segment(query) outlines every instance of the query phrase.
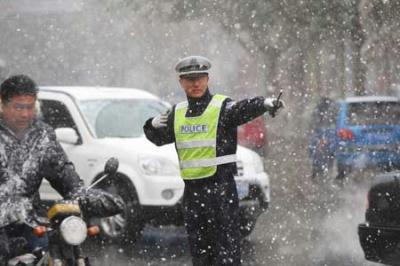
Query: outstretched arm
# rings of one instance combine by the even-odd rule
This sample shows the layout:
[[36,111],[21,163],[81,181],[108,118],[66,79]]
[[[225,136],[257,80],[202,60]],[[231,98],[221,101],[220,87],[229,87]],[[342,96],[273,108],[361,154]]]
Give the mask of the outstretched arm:
[[242,100],[237,102],[235,102],[230,99],[226,100],[226,105],[224,109],[224,115],[222,116],[225,120],[224,122],[233,127],[241,125],[250,121],[263,114],[267,111],[271,117],[275,117],[278,110],[284,107],[284,102],[280,98],[281,94],[276,98],[265,98],[261,96]]
[[243,124],[248,122],[265,113],[267,110],[264,105],[265,98],[260,96],[261,97],[256,97],[242,100],[236,102],[230,99],[225,102],[225,107],[223,110],[224,114],[220,117],[223,119],[223,122],[230,126],[235,127]]

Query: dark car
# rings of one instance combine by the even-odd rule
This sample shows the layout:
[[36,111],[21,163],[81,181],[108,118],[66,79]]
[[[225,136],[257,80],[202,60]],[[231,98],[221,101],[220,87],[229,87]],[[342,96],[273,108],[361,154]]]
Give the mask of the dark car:
[[360,243],[367,260],[393,265],[400,265],[400,171],[381,174],[375,177],[372,185],[368,193],[368,205],[365,216],[365,223],[359,224],[358,231]]
[[324,100],[317,108],[313,118],[315,124],[310,141],[309,148],[313,164],[313,175],[314,177],[321,173],[329,172],[335,166],[337,170],[337,178],[342,179],[347,174],[351,172],[355,169],[378,168],[382,168],[386,170],[396,169],[400,169],[400,104],[399,99],[395,97],[377,96],[364,96],[360,97],[350,97],[340,101]]

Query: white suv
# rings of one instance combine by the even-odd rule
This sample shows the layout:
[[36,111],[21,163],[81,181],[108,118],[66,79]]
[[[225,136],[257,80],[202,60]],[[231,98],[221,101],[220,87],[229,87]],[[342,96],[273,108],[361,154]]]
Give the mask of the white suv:
[[[41,118],[56,130],[57,137],[87,187],[101,176],[105,161],[112,156],[119,160],[118,178],[100,181],[98,187],[120,195],[125,201],[127,206],[125,214],[100,220],[104,236],[112,240],[134,241],[145,224],[150,223],[158,225],[163,224],[182,225],[181,204],[184,184],[180,177],[176,152],[173,144],[157,147],[145,138],[142,127],[147,119],[165,111],[170,106],[154,95],[142,90],[122,88],[68,87],[41,87],[39,94]],[[238,163],[238,175],[236,179],[241,209],[241,230],[244,237],[253,230],[257,217],[267,209],[270,197],[269,178],[264,171],[262,160],[255,152],[239,146],[237,151]],[[55,200],[60,196],[44,181],[41,187],[41,196],[43,200]]]

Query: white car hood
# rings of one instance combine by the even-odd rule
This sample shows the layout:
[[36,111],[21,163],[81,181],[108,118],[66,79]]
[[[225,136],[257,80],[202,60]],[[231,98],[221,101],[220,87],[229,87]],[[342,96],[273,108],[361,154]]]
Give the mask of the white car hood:
[[[148,140],[144,136],[137,138],[110,138],[98,139],[98,141],[105,145],[108,150],[111,151],[118,149],[118,154],[129,154],[130,156],[151,155],[162,157],[164,157],[173,162],[178,166],[178,157],[175,148],[174,144],[170,144],[161,146],[157,146]],[[237,152],[237,159],[249,167],[253,167],[254,161],[256,160],[260,160],[258,155],[253,151],[247,148],[238,145]]]
[[132,138],[108,138],[98,139],[103,145],[108,146],[111,150],[115,150],[116,148],[121,151],[118,153],[132,154],[130,155],[137,154],[135,155],[147,154],[160,156],[165,157],[172,160],[178,164],[178,159],[175,148],[174,144],[170,144],[161,146],[157,146],[148,140],[144,137]]

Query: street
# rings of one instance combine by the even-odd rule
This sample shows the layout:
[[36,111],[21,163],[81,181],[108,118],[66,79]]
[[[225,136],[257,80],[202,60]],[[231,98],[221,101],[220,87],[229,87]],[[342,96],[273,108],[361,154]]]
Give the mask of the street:
[[[272,196],[270,208],[267,212],[261,215],[252,234],[242,242],[242,255],[243,265],[298,265],[302,266],[311,265],[379,265],[366,261],[360,246],[357,233],[357,225],[364,221],[364,213],[366,206],[366,194],[372,174],[368,172],[350,175],[343,189],[331,180],[315,183],[311,182],[308,172],[307,160],[303,159],[304,164],[300,167],[296,158],[307,158],[296,153],[293,160],[285,165],[276,163],[277,158],[284,155],[277,152],[274,161],[267,158],[266,168],[271,177],[272,189]],[[129,252],[110,247],[105,248],[104,256],[96,257],[96,265],[192,265],[184,228],[177,228],[172,226],[163,228],[146,227],[143,236]],[[282,172],[287,174],[279,176]]]
[[[123,197],[127,207],[123,221],[137,221],[146,216],[139,212],[142,206],[158,209],[179,204],[182,197],[183,185],[181,178],[189,160],[177,156],[179,136],[188,133],[204,133],[213,121],[213,139],[188,140],[190,149],[205,148],[196,145],[234,144],[236,135],[232,128],[258,116],[262,123],[243,133],[243,143],[249,140],[247,147],[264,154],[264,168],[269,177],[271,197],[268,210],[259,217],[255,229],[242,243],[242,265],[357,266],[379,265],[365,260],[358,238],[357,225],[364,222],[369,186],[376,171],[355,171],[346,177],[344,184],[336,183],[334,177],[313,181],[309,151],[313,150],[314,176],[324,173],[327,158],[337,160],[337,176],[344,176],[348,169],[377,166],[387,169],[400,169],[400,1],[370,0],[334,1],[327,0],[293,1],[138,0],[0,1],[0,80],[2,84],[14,76],[29,76],[31,86],[22,85],[14,91],[15,81],[1,90],[0,117],[4,135],[0,144],[0,186],[4,186],[2,204],[9,201],[8,195],[27,197],[29,207],[36,201],[39,187],[42,200],[53,200],[59,197],[54,188],[65,197],[82,184],[70,167],[70,160],[86,187],[102,174],[105,160],[113,156],[120,160],[119,180],[109,180],[102,188]],[[161,228],[147,226],[135,244],[124,248],[88,242],[89,255],[94,266],[140,265],[192,265],[187,236],[183,227],[165,226]],[[186,112],[176,112],[176,104],[186,100],[194,103],[188,114],[204,119],[196,128],[189,127],[180,134],[178,121],[186,121]],[[244,155],[246,179],[266,178],[260,159]],[[215,94],[226,95],[234,101],[220,104],[209,119],[202,115],[209,102],[196,102]],[[218,146],[211,158],[196,158],[221,162],[218,157],[225,157],[234,163],[234,145],[222,153]],[[47,136],[49,129],[30,135],[30,129],[38,120],[41,130],[47,126],[41,124],[41,120],[58,132]],[[54,176],[54,169],[71,173],[77,182]],[[177,63],[189,56],[201,56],[207,58],[188,65]],[[201,90],[191,94],[191,83],[202,80]],[[222,116],[227,109],[236,110],[221,126]],[[397,227],[399,214],[387,209],[381,211],[395,214],[397,221],[388,221]],[[148,121],[151,116],[161,118],[168,108],[170,117]],[[17,118],[25,114],[26,105],[30,107],[29,118]],[[126,223],[122,223],[118,237],[123,237]],[[275,118],[275,110],[276,104],[284,109]],[[276,98],[281,92],[284,103],[277,103]],[[19,208],[2,208],[16,213],[20,214]],[[267,189],[267,182],[259,182],[260,187]],[[194,79],[186,74],[202,74]],[[243,109],[235,109],[243,99]],[[57,157],[48,151],[58,150]],[[23,102],[12,102],[14,96]],[[54,148],[43,148],[54,142]],[[393,196],[379,191],[378,195]]]

